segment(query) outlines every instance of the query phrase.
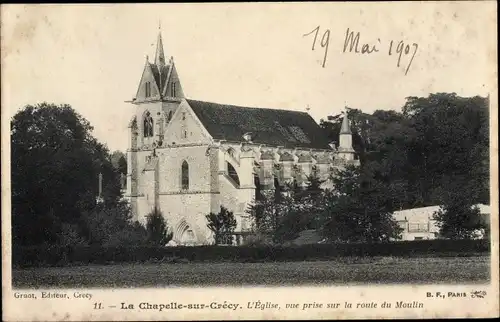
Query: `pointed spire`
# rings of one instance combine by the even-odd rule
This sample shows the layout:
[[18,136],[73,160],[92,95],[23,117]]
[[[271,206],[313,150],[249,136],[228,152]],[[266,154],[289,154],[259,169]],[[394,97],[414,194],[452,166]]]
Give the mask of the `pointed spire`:
[[344,116],[341,127],[340,134],[352,134],[350,126],[348,117],[347,106],[345,107]]
[[159,30],[158,34],[157,45],[154,63],[158,66],[165,66],[165,58],[162,40],[161,31],[161,20],[159,23]]

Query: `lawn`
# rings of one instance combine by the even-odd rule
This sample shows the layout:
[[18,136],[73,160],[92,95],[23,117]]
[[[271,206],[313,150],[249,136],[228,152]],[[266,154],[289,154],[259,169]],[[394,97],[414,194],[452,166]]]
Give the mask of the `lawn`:
[[135,287],[218,286],[265,285],[269,286],[302,285],[335,285],[375,283],[380,284],[430,284],[445,283],[449,284],[472,283],[488,283],[490,276],[490,256],[475,256],[474,257],[424,258],[401,258],[391,257],[369,258],[346,258],[328,261],[298,262],[236,263],[170,263],[136,264],[95,265],[64,267],[14,269],[12,274],[14,288],[75,287]]

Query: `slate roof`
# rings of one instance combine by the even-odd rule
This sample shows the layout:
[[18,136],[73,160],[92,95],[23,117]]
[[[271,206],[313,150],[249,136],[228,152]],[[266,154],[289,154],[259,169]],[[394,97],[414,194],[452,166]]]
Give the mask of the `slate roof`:
[[316,158],[317,162],[317,163],[322,164],[328,164],[332,162],[332,160],[330,156],[326,155],[321,155]]
[[311,155],[307,154],[302,154],[298,157],[298,161],[299,163],[304,162],[311,162],[312,160],[312,159]]
[[281,155],[279,160],[282,161],[294,161],[294,157],[290,153],[286,152],[282,154]]
[[293,148],[330,149],[327,139],[319,126],[310,115],[305,112],[237,106],[206,102],[188,99],[187,101],[197,116],[214,139],[240,142],[244,141],[243,135],[248,132],[252,132],[252,142],[258,144],[263,144],[275,146],[283,146],[286,148]]
[[267,151],[262,153],[260,159],[263,160],[272,160],[274,159],[274,155],[271,151]]
[[[153,73],[154,78],[159,89],[161,94],[163,92],[163,88],[166,84],[166,79],[167,79],[170,66],[169,65],[163,66],[158,66],[154,63],[150,63],[150,66]],[[160,76],[160,69],[161,71],[161,79]]]

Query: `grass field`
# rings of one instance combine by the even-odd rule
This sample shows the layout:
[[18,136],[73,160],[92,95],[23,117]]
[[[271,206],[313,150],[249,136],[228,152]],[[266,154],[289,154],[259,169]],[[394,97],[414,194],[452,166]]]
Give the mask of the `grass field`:
[[303,262],[233,263],[167,263],[145,264],[101,265],[20,269],[14,269],[12,273],[13,286],[17,288],[74,287],[134,287],[221,286],[264,285],[268,286],[289,285],[309,285],[382,284],[431,284],[488,283],[490,276],[490,256],[475,256],[456,258],[398,258],[392,257],[370,258],[347,258],[329,261]]

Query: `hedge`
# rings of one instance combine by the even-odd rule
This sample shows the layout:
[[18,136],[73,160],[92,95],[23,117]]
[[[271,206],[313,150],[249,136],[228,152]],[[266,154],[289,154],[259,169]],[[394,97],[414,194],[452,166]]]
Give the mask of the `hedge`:
[[158,260],[211,261],[232,261],[239,262],[325,260],[343,257],[362,257],[385,256],[407,257],[426,256],[467,256],[471,254],[485,254],[490,252],[490,245],[488,240],[422,240],[420,241],[405,241],[385,243],[374,243],[318,244],[282,247],[272,246],[224,246],[166,247],[104,247],[84,246],[76,247],[48,246],[13,247],[12,262],[14,267],[51,266],[121,263],[138,263]]

